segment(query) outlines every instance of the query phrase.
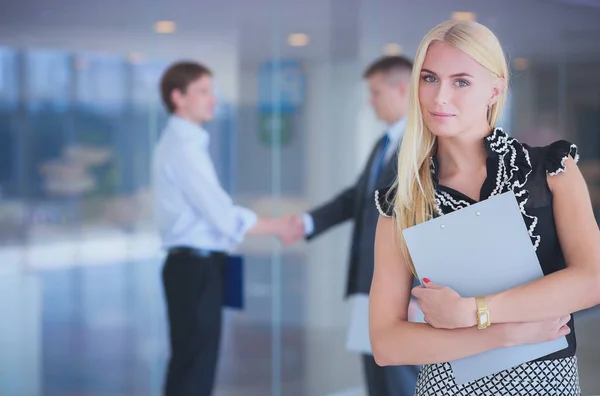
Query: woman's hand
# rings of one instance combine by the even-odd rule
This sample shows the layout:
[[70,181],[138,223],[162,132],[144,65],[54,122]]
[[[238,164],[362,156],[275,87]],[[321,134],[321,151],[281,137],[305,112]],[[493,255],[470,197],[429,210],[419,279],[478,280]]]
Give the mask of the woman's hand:
[[[569,334],[571,330],[567,325],[571,317],[572,316],[568,315],[555,319],[538,322],[508,323],[494,324],[489,328],[495,327],[495,331],[499,331],[507,346],[512,346],[528,344],[532,344],[550,341]],[[480,331],[487,331],[485,329]]]
[[469,327],[476,325],[476,305],[474,299],[461,297],[457,292],[447,287],[441,286],[434,283],[425,278],[423,281],[424,287],[418,286],[412,289],[412,294],[418,301],[418,303],[424,315],[425,321],[433,327],[443,329],[451,329]]

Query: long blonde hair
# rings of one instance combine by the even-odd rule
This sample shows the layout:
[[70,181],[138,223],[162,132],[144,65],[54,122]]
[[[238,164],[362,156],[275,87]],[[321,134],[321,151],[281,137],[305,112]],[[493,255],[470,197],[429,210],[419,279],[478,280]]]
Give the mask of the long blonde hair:
[[[433,41],[442,41],[452,45],[468,55],[487,69],[494,75],[505,79],[505,87],[508,87],[508,66],[501,46],[496,36],[485,26],[476,22],[450,20],[440,24],[428,32],[420,44],[414,63],[411,80],[407,122],[398,160],[398,177],[395,183],[396,196],[393,200],[401,249],[412,273],[417,275],[401,231],[407,228],[426,221],[434,217],[435,205],[435,192],[430,167],[430,160],[437,138],[424,123],[418,97],[421,71],[427,50]],[[506,88],[490,108],[487,117],[490,128],[495,126],[506,100]]]

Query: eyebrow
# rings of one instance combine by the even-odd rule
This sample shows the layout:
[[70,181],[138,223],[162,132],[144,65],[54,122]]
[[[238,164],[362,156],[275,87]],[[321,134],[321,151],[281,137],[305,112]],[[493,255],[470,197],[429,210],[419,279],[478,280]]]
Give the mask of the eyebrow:
[[[469,77],[473,78],[473,76],[467,73],[459,73],[449,76],[453,78],[464,77]],[[423,72],[432,74],[437,76],[438,75],[434,72],[430,70],[424,68],[420,71],[423,73]]]

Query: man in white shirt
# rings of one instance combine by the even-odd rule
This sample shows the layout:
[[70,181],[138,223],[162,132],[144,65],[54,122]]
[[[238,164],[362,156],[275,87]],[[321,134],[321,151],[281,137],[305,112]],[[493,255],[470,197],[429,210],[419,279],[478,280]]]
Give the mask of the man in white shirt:
[[[409,85],[413,62],[403,56],[385,56],[372,63],[365,71],[363,76],[368,84],[370,95],[370,102],[378,118],[388,126],[373,148],[364,169],[356,182],[324,204],[302,215],[291,216],[290,240],[305,238],[309,241],[337,225],[349,220],[354,222],[347,282],[346,297],[364,298],[369,294],[374,265],[374,243],[375,231],[378,219],[374,196],[375,190],[390,186],[395,179],[397,172],[397,155],[404,131],[409,97]],[[372,355],[364,352],[363,364],[369,396],[412,396],[415,390],[418,371],[418,366],[379,367],[376,363]],[[364,321],[368,323],[368,317],[363,317]]]
[[156,216],[163,248],[168,251],[162,274],[169,319],[171,355],[168,367],[165,389],[165,396],[208,396],[213,392],[221,330],[223,287],[223,272],[228,254],[250,234],[270,234],[283,236],[285,225],[281,219],[260,218],[251,210],[234,205],[230,197],[221,187],[209,154],[209,134],[201,126],[212,119],[216,102],[212,85],[212,72],[204,66],[193,62],[182,62],[172,65],[164,74],[161,81],[162,101],[171,115],[155,149],[153,161],[153,180]]

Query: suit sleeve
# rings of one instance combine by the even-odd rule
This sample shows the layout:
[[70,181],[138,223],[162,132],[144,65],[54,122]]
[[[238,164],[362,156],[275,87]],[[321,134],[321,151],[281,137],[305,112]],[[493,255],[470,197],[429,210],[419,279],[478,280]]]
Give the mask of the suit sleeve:
[[305,237],[309,240],[313,238],[333,227],[346,221],[353,217],[356,204],[358,188],[357,189],[358,181],[357,184],[345,190],[330,201],[319,207],[309,212],[308,214],[312,219],[313,223],[312,232]]
[[368,176],[368,171],[378,145],[375,145],[370,155],[364,170],[354,185],[346,189],[330,201],[319,207],[310,211],[304,220],[306,230],[313,231],[306,235],[306,239],[310,240],[331,228],[346,221],[354,218],[357,205],[363,194]]

